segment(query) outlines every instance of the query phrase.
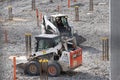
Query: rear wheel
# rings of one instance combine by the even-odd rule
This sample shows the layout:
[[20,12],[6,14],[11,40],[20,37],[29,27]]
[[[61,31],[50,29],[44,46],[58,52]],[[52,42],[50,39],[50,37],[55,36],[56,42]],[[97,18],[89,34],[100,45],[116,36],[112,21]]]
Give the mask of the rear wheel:
[[29,61],[31,62],[27,63],[25,70],[25,73],[30,74],[28,75],[34,76],[38,75],[40,71],[39,68],[40,65],[39,64],[37,61]]
[[56,76],[60,75],[61,69],[60,65],[58,63],[52,62],[53,63],[49,63],[48,66],[48,75],[52,77],[56,77]]

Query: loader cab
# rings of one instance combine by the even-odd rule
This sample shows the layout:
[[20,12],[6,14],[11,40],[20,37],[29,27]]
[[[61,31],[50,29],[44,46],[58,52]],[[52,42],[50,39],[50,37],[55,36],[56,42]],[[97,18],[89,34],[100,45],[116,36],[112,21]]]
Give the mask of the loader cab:
[[68,19],[67,21],[68,17],[68,16],[64,14],[58,14],[56,15],[51,15],[50,19],[49,20],[57,27],[60,32],[61,35],[64,36],[70,36],[71,34],[71,28],[68,23]]
[[56,46],[60,43],[60,37],[56,35],[50,34],[43,34],[39,35],[35,37],[36,41],[35,47],[36,45],[35,49],[35,53],[36,52],[43,50],[44,50],[55,47]]

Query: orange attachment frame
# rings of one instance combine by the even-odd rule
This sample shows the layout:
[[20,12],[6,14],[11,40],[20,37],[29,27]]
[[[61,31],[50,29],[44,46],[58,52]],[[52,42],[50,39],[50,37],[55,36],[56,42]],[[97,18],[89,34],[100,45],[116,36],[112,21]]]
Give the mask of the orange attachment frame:
[[80,66],[82,63],[82,49],[80,48],[78,49],[77,49],[73,51],[70,52],[70,68],[74,68]]

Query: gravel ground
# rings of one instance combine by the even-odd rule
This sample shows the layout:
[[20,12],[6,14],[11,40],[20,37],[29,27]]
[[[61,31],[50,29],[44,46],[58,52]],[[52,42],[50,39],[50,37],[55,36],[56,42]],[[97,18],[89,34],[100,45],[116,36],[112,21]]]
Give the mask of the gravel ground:
[[[60,13],[68,14],[69,18],[69,24],[74,27],[75,30],[77,30],[82,40],[80,46],[83,50],[83,62],[82,66],[79,67],[72,71],[62,73],[59,77],[49,77],[49,79],[47,80],[62,80],[60,79],[67,80],[109,80],[109,71],[110,67],[109,65],[110,61],[103,61],[101,56],[102,56],[102,48],[101,38],[104,37],[109,37],[109,0],[94,0],[94,10],[91,15],[89,11],[88,12],[89,6],[89,0],[76,0],[79,2],[73,2],[73,0],[71,0],[71,8],[67,9],[67,0],[63,0],[61,3],[61,0],[54,0],[54,3],[49,3],[49,0],[45,0],[41,1],[42,0],[35,0],[37,1],[36,5],[39,10],[40,11],[45,15],[49,15],[59,13],[56,9],[59,4],[60,6]],[[34,36],[38,34],[40,34],[40,29],[41,28],[37,27],[36,20],[36,12],[31,10],[31,0],[13,0],[12,2],[4,1],[5,2],[0,2],[0,48],[0,80],[13,80],[13,72],[12,61],[8,59],[9,56],[14,55],[24,55],[25,49],[25,42],[24,35],[27,31],[28,32],[32,33],[32,37],[34,38]],[[40,80],[40,76],[31,76],[25,75],[19,72],[18,71],[17,76],[18,80]],[[8,18],[7,8],[9,4],[11,4],[13,8],[14,20],[12,21],[7,20]],[[80,6],[79,9],[80,21],[75,22],[74,15],[74,5],[76,5]],[[4,43],[4,32],[5,28],[8,32],[8,44]],[[32,44],[34,45],[34,39],[31,39],[33,40]],[[34,50],[34,46],[33,47],[32,45],[32,50]]]

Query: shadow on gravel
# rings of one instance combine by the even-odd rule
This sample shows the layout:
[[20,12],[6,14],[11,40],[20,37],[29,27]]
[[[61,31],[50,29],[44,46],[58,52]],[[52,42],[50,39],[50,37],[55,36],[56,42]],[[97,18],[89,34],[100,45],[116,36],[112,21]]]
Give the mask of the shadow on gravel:
[[67,76],[70,77],[72,78],[69,80],[109,80],[109,79],[103,76],[101,76],[93,75],[89,73],[77,72],[72,71],[68,72],[62,72],[61,77],[65,77],[65,80],[67,80]]
[[86,41],[86,38],[82,37],[84,36],[79,35],[77,36],[78,40],[77,38],[79,44],[80,44]]
[[85,39],[83,36],[76,34],[73,35],[76,37],[77,43],[79,45],[84,42],[86,41],[86,37]]
[[80,45],[80,47],[81,47],[83,51],[89,51],[87,52],[94,54],[103,52],[93,47],[89,46],[84,46]]

